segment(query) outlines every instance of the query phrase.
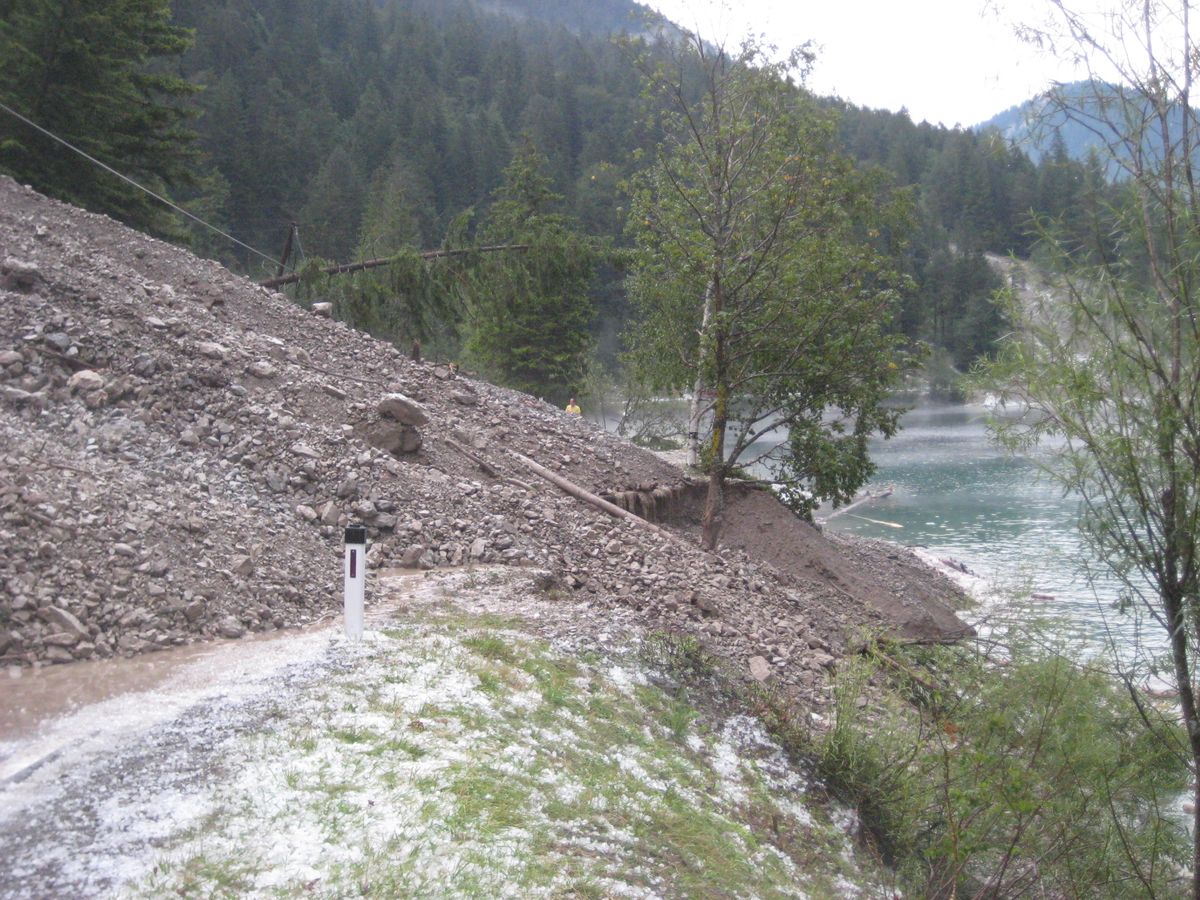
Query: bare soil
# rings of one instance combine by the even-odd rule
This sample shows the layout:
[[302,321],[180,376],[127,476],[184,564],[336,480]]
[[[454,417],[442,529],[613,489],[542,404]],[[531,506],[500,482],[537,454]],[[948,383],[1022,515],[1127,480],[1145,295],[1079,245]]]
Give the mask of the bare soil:
[[[955,615],[954,606],[962,600],[961,592],[944,574],[937,572],[902,547],[887,542],[825,535],[821,529],[790,511],[768,491],[758,486],[730,483],[726,490],[726,506],[719,538],[721,547],[740,552],[774,567],[790,582],[814,592],[833,590],[878,613],[894,633],[903,638],[921,640],[948,640],[974,633]],[[704,490],[695,490],[677,514],[677,522],[698,537],[704,502]]]

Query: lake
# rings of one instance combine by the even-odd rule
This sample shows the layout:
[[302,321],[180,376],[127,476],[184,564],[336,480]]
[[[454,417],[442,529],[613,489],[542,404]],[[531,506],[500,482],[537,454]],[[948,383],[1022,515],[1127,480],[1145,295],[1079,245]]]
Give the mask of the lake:
[[1142,623],[1133,615],[1119,613],[1114,607],[1118,592],[1116,582],[1093,562],[1098,577],[1089,582],[1084,569],[1089,557],[1076,527],[1080,504],[1043,476],[1030,458],[1014,458],[989,440],[986,423],[991,411],[980,405],[935,405],[918,407],[904,414],[901,432],[891,440],[874,440],[871,453],[879,468],[868,489],[895,488],[892,495],[830,518],[825,527],[830,530],[884,539],[926,549],[936,557],[958,561],[980,577],[976,590],[987,601],[978,614],[1004,620],[1012,616],[1053,619],[1062,631],[1084,641],[1093,650],[1101,649],[1110,636],[1125,660],[1133,660],[1140,645],[1160,649],[1166,645],[1155,622]]

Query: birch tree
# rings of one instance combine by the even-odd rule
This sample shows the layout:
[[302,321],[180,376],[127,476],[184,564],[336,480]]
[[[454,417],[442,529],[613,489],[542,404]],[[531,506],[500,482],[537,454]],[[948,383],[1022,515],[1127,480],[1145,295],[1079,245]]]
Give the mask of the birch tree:
[[[889,193],[880,177],[858,172],[838,151],[834,122],[791,79],[806,70],[810,57],[802,50],[777,63],[753,40],[731,52],[686,33],[666,63],[643,65],[647,96],[659,114],[663,137],[651,166],[633,183],[629,227],[637,247],[626,286],[639,318],[630,334],[631,360],[644,385],[653,391],[690,392],[689,455],[710,477],[704,520],[704,545],[717,546],[726,479],[736,467],[762,461],[773,469],[798,510],[807,512],[824,499],[846,502],[873,472],[866,448],[870,434],[894,434],[899,412],[882,405],[910,361],[891,326],[898,302],[896,277],[884,249],[898,242],[906,224],[905,197]],[[771,433],[788,436],[756,456],[747,452]]]

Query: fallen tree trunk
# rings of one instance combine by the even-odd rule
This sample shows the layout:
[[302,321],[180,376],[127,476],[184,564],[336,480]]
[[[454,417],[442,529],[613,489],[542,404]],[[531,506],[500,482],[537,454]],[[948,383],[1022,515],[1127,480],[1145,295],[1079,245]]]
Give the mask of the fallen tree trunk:
[[[484,253],[504,251],[523,251],[529,249],[529,245],[495,245],[483,247],[426,251],[419,254],[422,259],[432,259],[446,257],[467,255],[473,253]],[[322,274],[328,275],[341,274],[386,266],[395,261],[395,257],[387,257],[328,267],[321,270]],[[289,274],[264,280],[258,284],[265,288],[274,288],[300,281],[301,275],[298,271]]]
[[463,455],[474,462],[484,473],[490,477],[496,478],[500,477],[500,472],[488,462],[450,438],[442,437],[443,442]]
[[565,492],[603,511],[616,518],[627,519],[665,538],[675,541],[680,540],[676,535],[611,503],[579,486],[519,453],[510,450],[510,456],[534,473],[556,485]]

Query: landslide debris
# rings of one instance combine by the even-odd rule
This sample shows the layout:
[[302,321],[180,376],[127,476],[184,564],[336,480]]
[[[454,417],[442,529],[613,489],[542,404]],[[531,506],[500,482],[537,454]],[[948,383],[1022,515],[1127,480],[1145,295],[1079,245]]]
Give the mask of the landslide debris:
[[[187,252],[45,197],[0,176],[0,545],[0,664],[31,665],[135,653],[302,624],[337,612],[341,602],[341,530],[350,521],[368,525],[371,565],[428,569],[488,562],[537,568],[547,594],[583,598],[599,624],[614,607],[637,612],[649,627],[695,633],[714,651],[762,679],[771,678],[819,701],[824,677],[855,630],[887,626],[886,613],[818,572],[757,559],[740,526],[720,554],[703,553],[685,527],[667,535],[612,518],[535,476],[515,458],[521,453],[591,492],[687,492],[682,470],[534,398],[460,375],[451,367],[413,361],[397,350]],[[934,604],[954,593],[926,569],[905,576],[933,586]],[[870,567],[897,551],[858,547],[855,565]],[[778,528],[803,525],[772,503]],[[840,552],[822,538],[820,553]]]

